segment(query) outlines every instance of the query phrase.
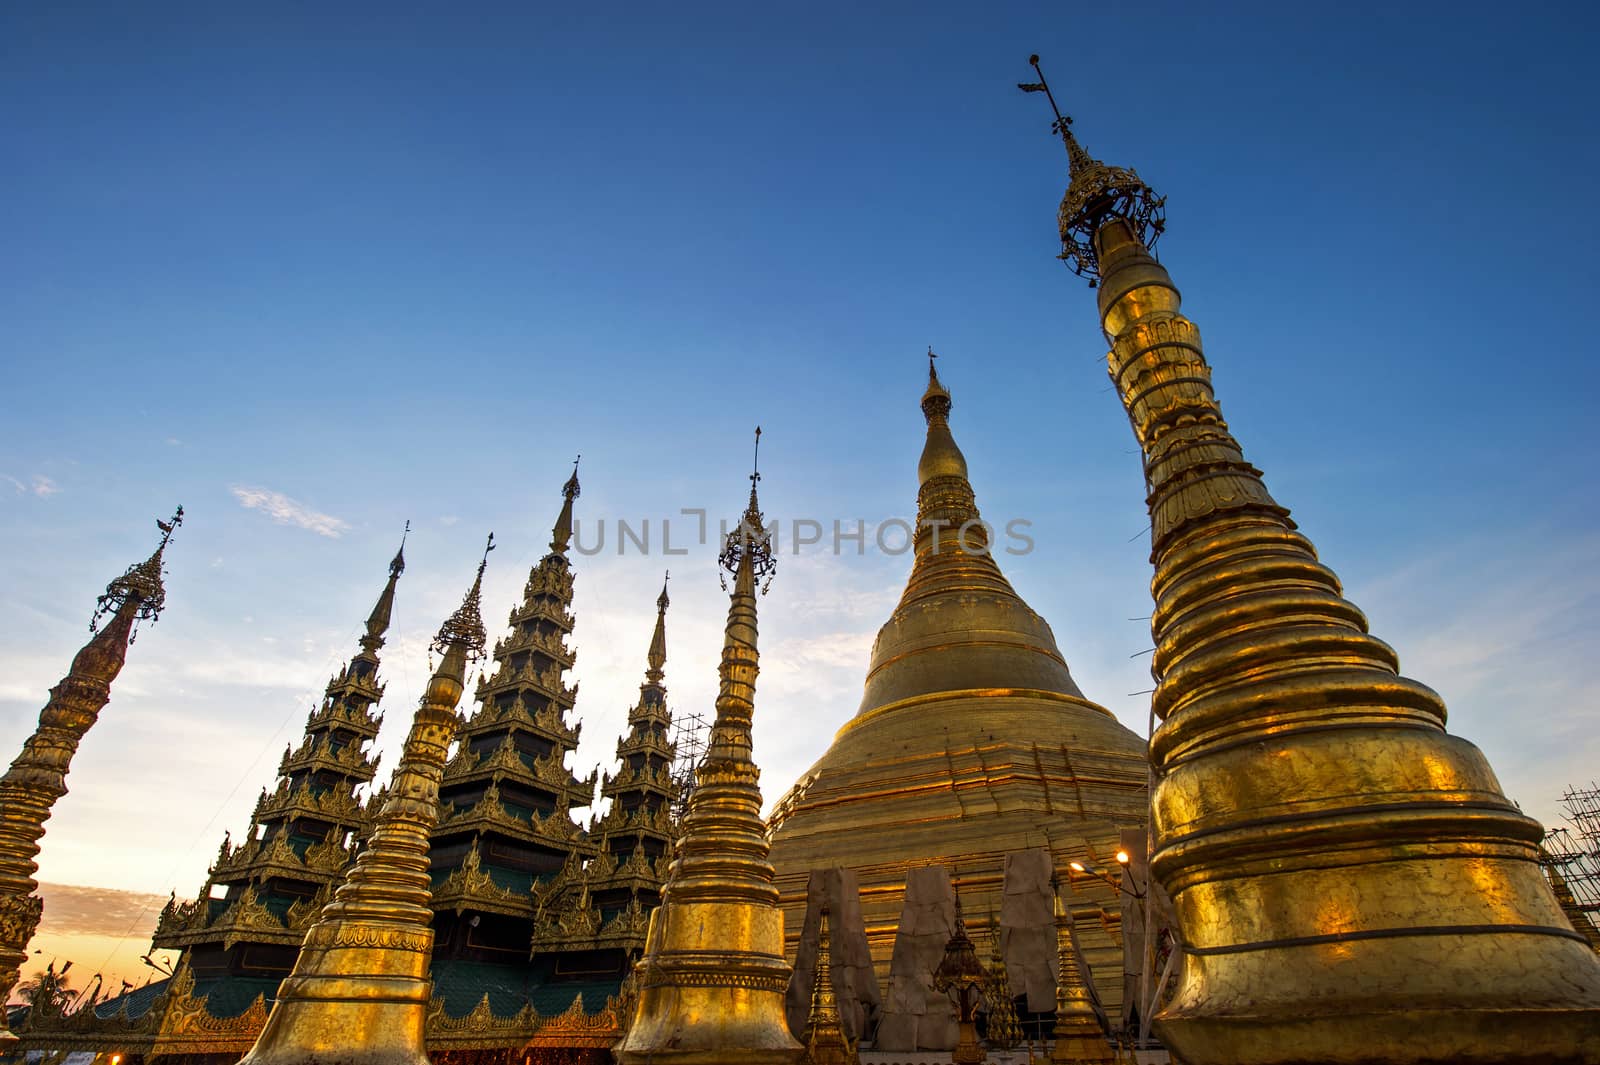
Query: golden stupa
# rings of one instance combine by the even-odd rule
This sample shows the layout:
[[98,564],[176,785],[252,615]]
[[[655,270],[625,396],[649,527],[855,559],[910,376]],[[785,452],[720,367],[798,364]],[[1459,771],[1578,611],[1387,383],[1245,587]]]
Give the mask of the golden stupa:
[[[928,387],[920,402],[928,428],[920,463],[915,563],[902,598],[876,640],[859,711],[836,734],[831,747],[778,803],[771,817],[772,849],[791,942],[803,926],[806,881],[810,870],[837,864],[857,872],[869,945],[881,979],[887,975],[908,867],[934,864],[949,866],[971,914],[1000,913],[1003,863],[1007,852],[1049,846],[1059,868],[1072,859],[1113,854],[1120,829],[1145,825],[1147,805],[1145,741],[1080,692],[1046,622],[1014,592],[989,549],[991,534],[979,517],[965,459],[948,427],[951,399],[930,362]],[[1115,999],[1122,989],[1122,958],[1107,939],[1096,953],[1098,979]],[[1116,890],[1093,878],[1079,888],[1115,912]]]
[[[1400,674],[1397,652],[1368,633],[1366,619],[1244,455],[1218,404],[1197,326],[1181,313],[1178,287],[1149,250],[1164,226],[1164,201],[1133,171],[1089,156],[1050,97],[1069,160],[1070,182],[1058,216],[1064,261],[1096,286],[1109,370],[1143,454],[1151,520],[1155,711],[1151,876],[1172,896],[1186,960],[1174,994],[1154,1020],[1164,1045],[1191,1065],[1419,1065],[1438,1062],[1549,1065],[1600,1062],[1600,964],[1585,938],[1569,924],[1538,864],[1542,828],[1507,799],[1481,750],[1445,730],[1446,706],[1434,690]],[[1023,90],[1050,92],[1042,76]]]

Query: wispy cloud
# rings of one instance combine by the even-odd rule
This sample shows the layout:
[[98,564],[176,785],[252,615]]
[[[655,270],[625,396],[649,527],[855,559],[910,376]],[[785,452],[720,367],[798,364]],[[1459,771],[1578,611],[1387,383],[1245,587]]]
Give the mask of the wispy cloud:
[[234,485],[229,488],[244,507],[261,511],[279,524],[292,525],[329,538],[338,538],[351,527],[344,520],[316,510],[279,492],[259,487]]
[[31,482],[26,482],[9,474],[0,476],[13,487],[15,493],[19,495],[31,494],[42,499],[60,493],[60,488],[51,478],[41,475],[35,475],[31,478]]

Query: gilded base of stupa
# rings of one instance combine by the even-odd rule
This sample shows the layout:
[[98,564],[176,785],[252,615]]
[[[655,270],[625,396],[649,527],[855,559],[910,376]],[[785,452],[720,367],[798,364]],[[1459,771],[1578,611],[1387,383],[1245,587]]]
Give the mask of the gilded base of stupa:
[[[908,869],[924,865],[946,865],[957,883],[974,935],[988,936],[990,918],[1000,915],[1004,860],[1007,853],[1048,846],[1065,880],[1070,860],[1112,860],[1123,828],[1143,825],[1146,807],[1144,742],[1095,705],[1055,693],[993,690],[924,696],[849,722],[823,759],[804,775],[777,812],[771,853],[790,940],[797,938],[804,919],[806,883],[810,870],[836,864],[854,870],[860,883],[863,918],[879,978],[885,985]],[[1084,952],[1113,1015],[1119,1007],[1124,960],[1121,947],[1104,928],[1084,931]],[[1122,904],[1114,887],[1093,877],[1077,877],[1073,884],[1076,901],[1102,906],[1113,921]]]

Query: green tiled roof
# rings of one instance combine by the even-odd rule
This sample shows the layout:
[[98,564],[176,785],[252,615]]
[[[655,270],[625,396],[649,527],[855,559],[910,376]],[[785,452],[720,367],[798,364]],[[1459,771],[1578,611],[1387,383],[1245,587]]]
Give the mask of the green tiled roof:
[[532,874],[526,871],[505,869],[484,863],[482,867],[496,885],[515,894],[524,895],[530,893],[534,878]]
[[225,1018],[238,1016],[246,1012],[258,995],[265,995],[269,1007],[274,999],[281,979],[276,977],[257,977],[229,976],[222,978],[196,981],[193,994],[196,998],[205,998],[208,1010],[214,1017]]
[[509,1017],[520,1011],[525,1003],[530,1002],[541,1016],[551,1016],[564,1012],[577,994],[582,994],[586,1011],[594,1011],[619,990],[620,979],[540,983],[533,980],[528,966],[459,960],[436,960],[432,967],[433,993],[444,1001],[446,1013],[457,1018],[470,1013],[487,993],[491,1009],[496,1016]]
[[97,1018],[105,1019],[114,1016],[126,1003],[129,1018],[138,1019],[148,1012],[156,998],[166,991],[169,980],[163,979],[132,990],[124,994],[104,1000],[95,1006],[94,1013]]

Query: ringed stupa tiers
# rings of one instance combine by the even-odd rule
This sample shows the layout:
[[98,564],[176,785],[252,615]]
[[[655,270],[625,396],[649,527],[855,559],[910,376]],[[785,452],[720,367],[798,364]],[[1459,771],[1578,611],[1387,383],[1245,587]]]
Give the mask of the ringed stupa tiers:
[[[1079,690],[1046,622],[1017,595],[992,556],[963,457],[948,425],[952,400],[930,361],[928,386],[920,402],[928,426],[920,462],[915,562],[902,598],[876,639],[861,704],[824,754],[773,809],[771,858],[776,868],[791,941],[802,927],[808,872],[835,864],[856,870],[867,935],[880,980],[886,976],[909,867],[933,864],[950,866],[970,915],[1000,914],[1003,862],[1008,852],[1049,846],[1059,868],[1073,858],[1114,854],[1120,830],[1145,825],[1147,786],[1145,742]],[[1122,958],[1108,939],[1090,961],[1113,1009],[1122,984]],[[1097,880],[1079,887],[1114,913],[1118,906],[1114,890]]]

